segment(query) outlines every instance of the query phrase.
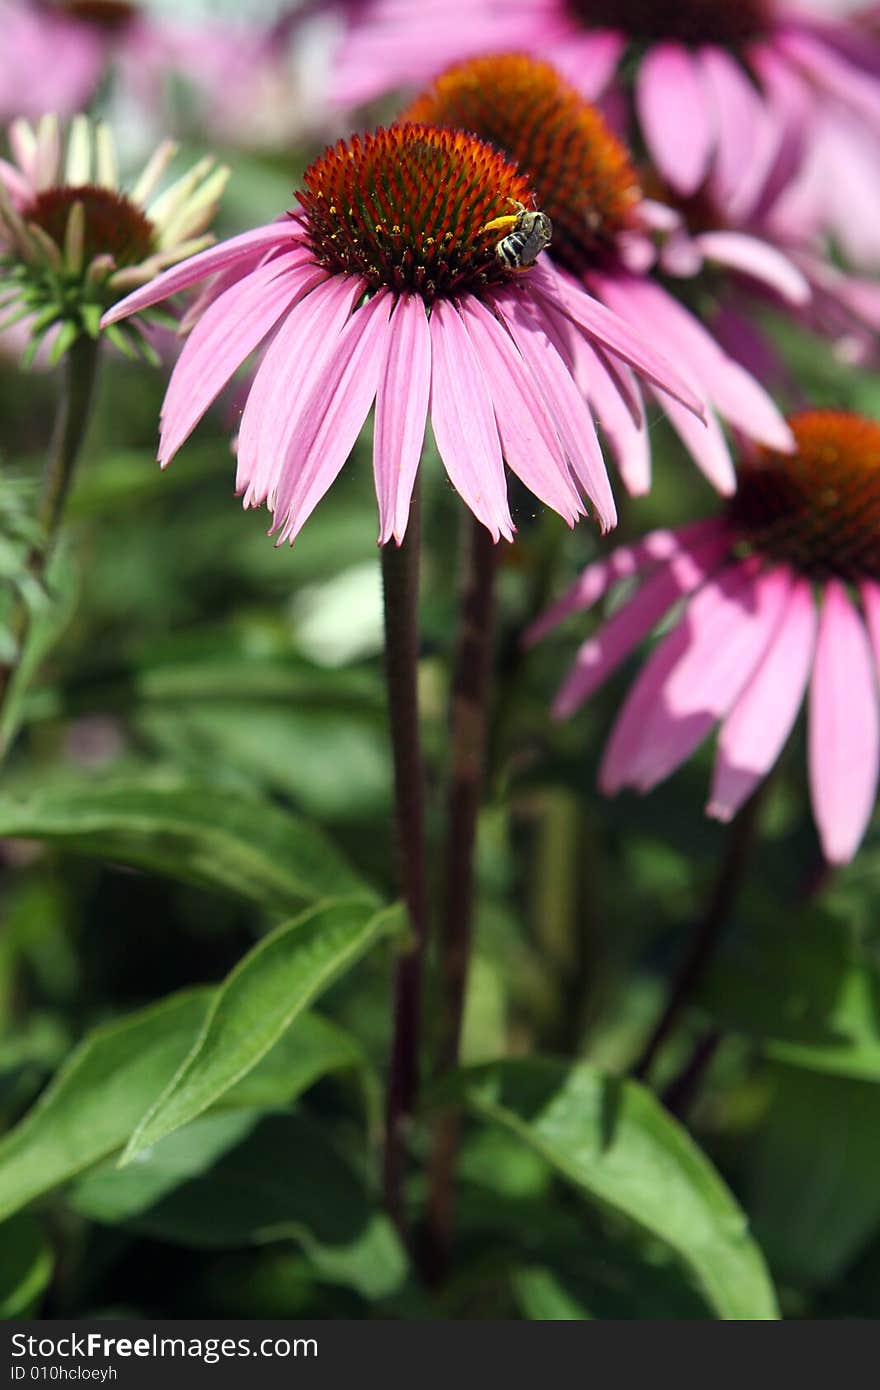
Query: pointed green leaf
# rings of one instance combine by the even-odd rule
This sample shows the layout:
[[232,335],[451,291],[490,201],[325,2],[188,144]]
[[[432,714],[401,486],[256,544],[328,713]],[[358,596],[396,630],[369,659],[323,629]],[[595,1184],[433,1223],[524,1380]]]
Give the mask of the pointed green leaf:
[[192,1046],[211,999],[211,991],[199,990],[179,994],[112,1024],[95,1030],[74,1052],[27,1116],[0,1142],[0,1217],[12,1214],[34,1198],[69,1179],[124,1145],[144,1110],[169,1081]]
[[403,930],[404,916],[398,907],[376,912],[373,906],[359,899],[323,904],[271,933],[240,961],[218,991],[202,1031],[191,1052],[156,1103],[149,1109],[132,1137],[122,1158],[123,1164],[213,1105],[256,1066],[309,1004],[381,939]]
[[119,861],[196,884],[239,894],[270,908],[285,911],[315,899],[369,891],[331,843],[315,827],[268,802],[236,796],[214,788],[189,785],[161,786],[146,780],[101,784],[82,782],[45,788],[25,797],[0,796],[0,835],[54,841],[76,851]]
[[542,1156],[585,1198],[631,1219],[637,1226],[666,1242],[688,1268],[712,1308],[724,1319],[760,1320],[778,1317],[774,1292],[761,1253],[748,1232],[746,1218],[716,1171],[684,1130],[641,1085],[608,1076],[589,1065],[530,1058],[463,1070],[440,1095],[441,1100],[458,1096],[472,1113],[501,1125]]

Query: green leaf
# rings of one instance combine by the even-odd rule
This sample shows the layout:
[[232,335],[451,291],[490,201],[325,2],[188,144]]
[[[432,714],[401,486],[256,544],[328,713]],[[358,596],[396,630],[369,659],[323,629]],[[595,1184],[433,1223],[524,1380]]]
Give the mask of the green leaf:
[[105,1224],[124,1223],[152,1237],[200,1249],[230,1248],[249,1244],[292,1239],[302,1245],[317,1273],[330,1282],[348,1285],[369,1299],[383,1298],[398,1288],[407,1273],[404,1254],[387,1216],[376,1211],[357,1173],[314,1124],[297,1115],[262,1116],[246,1112],[204,1117],[161,1141],[136,1164],[123,1169],[105,1168],[78,1183],[71,1200],[82,1214]]
[[399,907],[379,911],[361,899],[322,904],[267,936],[237,964],[220,989],[193,1049],[158,1100],[147,1112],[131,1139],[121,1161],[125,1163],[210,1107],[256,1066],[308,1005],[382,938],[401,932],[405,919]]
[[880,1149],[880,1091],[875,1084],[795,1067],[775,1066],[772,1099],[750,1163],[749,1202],[757,1232],[779,1276],[801,1286],[822,1286],[838,1280],[880,1229],[880,1184],[877,1177],[877,1156]]
[[267,907],[283,911],[319,898],[370,892],[334,847],[316,828],[267,802],[220,793],[215,789],[190,785],[161,786],[147,780],[94,784],[86,782],[49,787],[24,797],[0,796],[0,835],[54,841],[71,850],[115,860],[197,884],[240,895]]
[[591,1316],[584,1306],[568,1291],[551,1269],[539,1266],[530,1266],[517,1271],[513,1277],[514,1293],[525,1317],[531,1320],[589,1320]]
[[852,930],[848,921],[829,913],[827,905],[822,910],[802,910],[789,922],[762,916],[758,910],[749,916],[749,929],[730,938],[701,991],[700,1001],[720,1028],[754,1038],[768,1056],[815,1070],[880,1082],[880,1023],[877,1001],[880,996],[880,965],[873,950]]
[[685,1264],[712,1308],[722,1318],[740,1320],[774,1319],[777,1315],[775,1296],[761,1253],[749,1235],[744,1214],[712,1166],[683,1129],[662,1108],[650,1093],[636,1083],[613,1078],[586,1064],[569,1065],[551,1060],[533,1059],[492,1064],[463,1071],[438,1093],[438,1100],[459,1097],[474,1114],[505,1127],[542,1156],[586,1199],[623,1215],[666,1243]]
[[78,600],[78,584],[69,553],[62,547],[55,552],[50,561],[44,589],[40,589],[40,601],[30,606],[23,642],[11,677],[0,720],[0,752],[9,747],[21,722],[27,692],[41,664],[63,634],[72,618]]
[[78,1047],[26,1117],[0,1143],[0,1218],[13,1213],[30,1201],[75,1176],[124,1145],[149,1102],[166,1086],[188,1053],[204,1019],[211,997],[210,991],[198,990],[179,994],[119,1021],[96,1030]]
[[49,1283],[54,1265],[53,1254],[39,1224],[29,1215],[21,1214],[0,1225],[0,1318],[5,1320],[32,1315],[35,1303]]
[[368,1085],[366,1057],[352,1037],[332,1022],[314,1013],[304,1013],[287,1029],[261,1060],[219,1098],[222,1107],[275,1107],[287,1105],[318,1080],[332,1072],[347,1071],[359,1073],[362,1081]]

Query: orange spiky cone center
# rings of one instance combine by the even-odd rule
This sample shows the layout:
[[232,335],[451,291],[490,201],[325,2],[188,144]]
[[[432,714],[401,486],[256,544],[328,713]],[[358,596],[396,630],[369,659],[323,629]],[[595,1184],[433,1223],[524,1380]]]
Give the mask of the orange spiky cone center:
[[631,226],[640,198],[638,180],[626,149],[601,116],[550,65],[521,55],[500,55],[468,61],[448,70],[407,110],[406,119],[427,121],[447,128],[468,131],[493,144],[518,164],[534,189],[539,207],[550,217],[553,226],[552,257],[576,273],[597,265],[614,253],[617,236]]
[[423,124],[407,123],[336,144],[308,168],[298,195],[306,235],[317,261],[332,271],[358,275],[374,290],[384,286],[399,292],[409,290],[420,294],[426,302],[467,292],[476,293],[511,281],[512,273],[495,255],[501,232],[484,228],[495,219],[509,215],[514,204],[532,205],[532,191],[525,177],[501,154],[473,136],[435,129]]
[[812,410],[789,419],[798,447],[791,456],[764,449],[740,468],[738,491],[731,503],[731,519],[754,549],[769,555],[820,581],[834,576],[850,583],[868,577],[880,581],[880,423],[852,413],[832,410]]

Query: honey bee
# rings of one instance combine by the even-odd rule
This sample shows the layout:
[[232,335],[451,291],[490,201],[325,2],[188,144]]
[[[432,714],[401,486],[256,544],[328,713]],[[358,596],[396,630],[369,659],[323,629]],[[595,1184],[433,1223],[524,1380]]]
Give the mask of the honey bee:
[[507,234],[496,245],[496,257],[510,270],[525,270],[534,264],[538,256],[550,243],[552,235],[552,222],[544,212],[525,208],[520,202],[511,199],[517,210],[515,214],[499,217],[484,225],[482,231],[505,230]]

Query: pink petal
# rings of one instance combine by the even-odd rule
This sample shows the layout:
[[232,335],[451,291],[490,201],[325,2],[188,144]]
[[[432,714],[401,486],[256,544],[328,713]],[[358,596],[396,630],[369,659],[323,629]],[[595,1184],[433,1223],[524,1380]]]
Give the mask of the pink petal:
[[810,286],[801,272],[789,258],[766,242],[742,233],[730,231],[718,231],[700,234],[693,239],[706,258],[762,281],[790,303],[800,305],[807,303],[811,296]]
[[518,299],[499,301],[512,337],[528,367],[546,404],[575,476],[587,495],[593,499],[604,531],[616,525],[616,509],[595,428],[588,407],[565,365],[565,344],[557,335],[555,321],[548,307],[540,317],[524,310]]
[[596,101],[602,94],[614,75],[619,61],[626,47],[626,37],[617,30],[581,31],[567,35],[548,49],[545,56],[577,89],[591,101]]
[[433,306],[430,321],[433,360],[430,411],[435,440],[450,479],[465,502],[497,541],[501,535],[512,541],[514,529],[509,512],[502,454],[489,393],[477,355],[457,310],[450,301],[438,300]]
[[715,140],[714,116],[698,65],[683,44],[665,41],[653,47],[642,60],[636,77],[636,105],[644,138],[661,173],[678,192],[688,195],[696,191],[706,172]]
[[284,313],[327,275],[321,268],[313,266],[291,269],[285,256],[254,272],[226,291],[204,314],[185,343],[172,374],[163,405],[159,459],[163,466],[169,462],[231,377]]
[[[264,357],[252,385],[241,422],[238,443],[237,492],[245,492],[244,506],[255,506],[272,497],[279,479],[288,434],[295,433],[303,410],[317,382],[321,379],[340,333],[364,287],[355,277],[333,276],[313,289],[286,317]],[[303,343],[311,344],[309,353],[303,353]]]
[[600,285],[603,296],[617,312],[644,333],[660,337],[687,370],[689,378],[703,386],[720,413],[747,436],[776,449],[789,452],[795,447],[791,432],[773,401],[746,371],[723,352],[711,335],[693,315],[659,286],[644,279],[617,274],[592,277]]
[[101,326],[106,326],[154,304],[231,265],[240,258],[249,257],[256,248],[291,249],[291,242],[302,236],[298,223],[290,219],[283,222],[274,222],[234,237],[197,254],[180,264],[164,272],[114,305],[103,317]]
[[804,697],[814,652],[817,615],[810,582],[798,578],[794,583],[780,624],[763,658],[720,729],[711,795],[706,813],[724,821],[730,820],[775,763],[793,726]]
[[493,404],[496,423],[505,461],[536,497],[554,510],[571,525],[585,512],[572,484],[561,446],[534,384],[534,380],[508,334],[491,312],[477,299],[462,302],[460,312],[480,362]]
[[431,380],[431,352],[430,331],[423,301],[418,295],[403,294],[392,312],[387,340],[387,353],[378,382],[374,435],[374,473],[380,520],[379,544],[386,544],[392,536],[400,544],[406,531],[414,483],[424,441]]
[[656,569],[645,581],[633,597],[613,614],[597,633],[580,647],[572,670],[560,689],[553,706],[554,717],[562,719],[569,716],[603,683],[635,647],[656,625],[676,602],[699,586],[717,567],[728,551],[729,541],[726,535],[710,536],[687,547],[681,546],[666,563]]
[[[665,643],[673,642],[679,654],[673,666],[669,668],[655,700],[631,738],[628,758],[619,771],[621,782],[645,792],[662,780],[690,756],[715,724],[728,711],[756,667],[771,640],[790,588],[791,576],[782,569],[758,572],[757,564],[747,561],[735,564],[709,582],[691,602],[678,629]],[[686,644],[680,651],[678,633],[684,631]],[[649,681],[649,663],[639,680]]]
[[796,62],[815,80],[876,128],[880,125],[880,85],[873,75],[861,71],[812,34],[792,29],[777,35],[775,46]]
[[[649,493],[651,482],[651,453],[648,429],[637,384],[631,376],[627,384],[634,393],[638,414],[634,417],[621,390],[621,379],[601,353],[589,349],[584,342],[580,348],[590,353],[594,366],[582,388],[593,406],[602,428],[613,450],[621,477],[628,492],[635,497]],[[701,431],[705,428],[697,422],[696,429]]]
[[281,532],[278,543],[294,539],[349,457],[373,402],[385,356],[392,296],[384,289],[351,315],[335,342],[334,351],[301,414],[300,426],[284,458],[273,511],[275,526]]
[[749,179],[759,138],[759,130],[762,118],[760,100],[756,89],[746,76],[742,66],[720,47],[709,45],[699,51],[697,58],[705,84],[711,95],[717,115],[717,150],[712,172],[712,182],[726,210],[731,206],[743,184]]
[[701,419],[705,406],[690,383],[681,377],[663,356],[653,351],[647,344],[656,337],[655,329],[634,333],[630,325],[563,272],[538,264],[529,271],[529,286],[547,299],[552,307],[560,311],[598,342],[599,346],[621,358],[645,378],[669,393]]
[[834,865],[850,861],[860,843],[873,810],[877,783],[880,742],[875,671],[865,627],[840,581],[828,581],[821,611],[809,700],[808,739],[809,779],[813,809],[825,858]]
[[736,489],[736,473],[727,443],[713,410],[707,410],[705,425],[699,422],[677,402],[659,392],[654,392],[672,427],[682,440],[697,465],[711,484],[724,496],[732,495]]
[[615,582],[652,569],[657,565],[686,552],[691,555],[697,545],[708,538],[727,534],[724,522],[716,519],[691,523],[675,530],[659,529],[649,533],[635,544],[618,546],[609,554],[587,566],[574,585],[527,629],[522,639],[525,646],[531,647],[574,613],[589,610]]

